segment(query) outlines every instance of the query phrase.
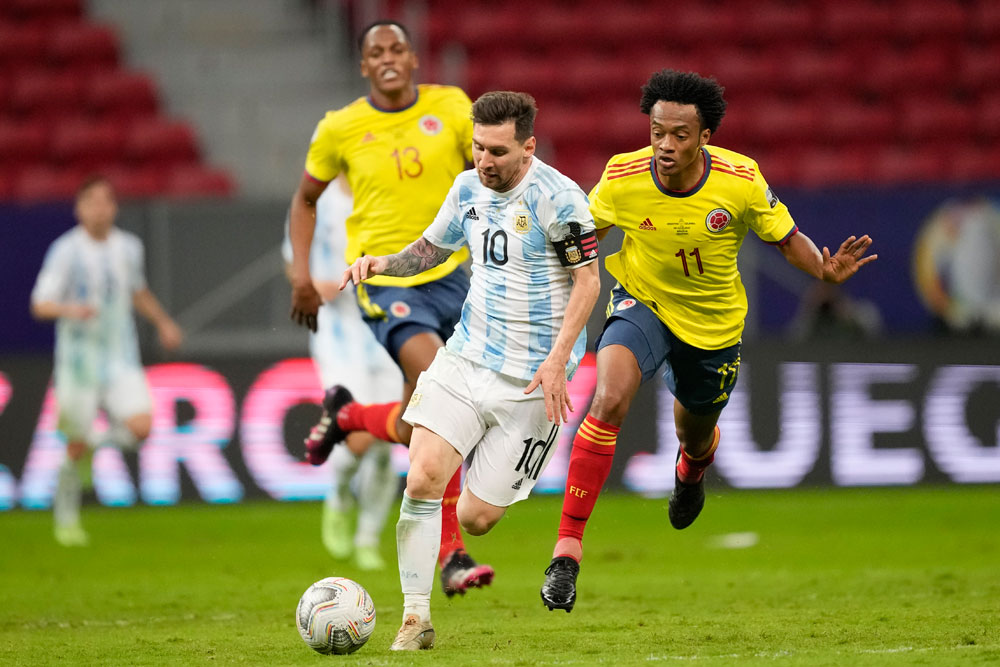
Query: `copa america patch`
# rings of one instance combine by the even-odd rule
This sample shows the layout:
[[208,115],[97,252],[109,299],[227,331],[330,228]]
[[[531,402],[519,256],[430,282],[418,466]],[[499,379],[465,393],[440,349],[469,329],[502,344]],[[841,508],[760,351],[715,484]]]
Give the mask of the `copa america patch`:
[[710,212],[706,217],[706,225],[709,231],[715,233],[719,233],[729,226],[733,216],[725,209],[719,208]]
[[636,300],[628,298],[620,302],[615,310],[619,310],[619,311],[628,309],[636,305]]
[[773,208],[779,203],[779,199],[770,187],[768,187],[765,193],[766,198],[770,207]]
[[422,117],[418,122],[419,127],[423,133],[429,136],[433,136],[439,134],[443,128],[443,122],[436,116],[429,114]]
[[390,307],[390,313],[397,318],[404,318],[409,316],[412,312],[410,306],[406,303],[402,301],[394,301]]

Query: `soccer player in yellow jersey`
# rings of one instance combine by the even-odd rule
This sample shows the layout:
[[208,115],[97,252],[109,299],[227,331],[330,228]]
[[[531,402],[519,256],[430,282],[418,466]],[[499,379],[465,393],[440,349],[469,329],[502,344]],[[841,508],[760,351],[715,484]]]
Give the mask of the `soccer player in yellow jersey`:
[[[304,171],[291,205],[289,232],[293,253],[291,270],[293,320],[315,331],[321,298],[312,283],[308,261],[315,224],[315,204],[329,182],[343,172],[354,196],[354,207],[346,222],[348,264],[363,255],[395,254],[417,239],[434,218],[453,181],[471,159],[471,100],[455,86],[415,85],[412,75],[419,63],[406,28],[395,21],[378,21],[362,31],[359,41],[361,74],[370,81],[370,94],[328,114],[318,123],[309,147]],[[371,330],[404,372],[403,402],[369,405],[356,403],[347,389],[338,385],[326,391],[323,416],[306,441],[307,460],[315,466],[325,462],[333,447],[350,432],[364,430],[385,441],[409,443],[412,427],[400,419],[400,405],[406,405],[419,374],[426,369],[457,323],[470,282],[459,267],[469,254],[463,249],[430,272],[407,278],[378,277],[358,287],[358,303]],[[491,583],[493,568],[477,564],[465,551],[454,506],[461,491],[459,470],[448,484],[444,499],[440,556],[442,586],[448,596]]]
[[835,284],[842,283],[878,255],[865,256],[872,239],[849,237],[832,256],[825,246],[822,252],[798,229],[785,206],[770,189],[753,159],[708,143],[724,116],[726,105],[717,81],[691,73],[663,70],[653,74],[642,90],[640,109],[650,117],[650,147],[612,157],[589,198],[598,233],[615,225],[626,234],[621,251],[607,258],[605,267],[617,279],[604,330],[597,342],[597,388],[593,402],[574,439],[557,542],[541,593],[545,606],[570,611],[575,603],[583,532],[610,469],[618,433],[638,388],[664,365],[663,378],[674,396],[675,427],[680,446],[668,514],[672,526],[682,530],[694,521],[704,505],[703,472],[712,461],[721,436],[716,424],[739,376],[741,337],[748,304],[737,266],[737,252],[748,231],[777,247],[787,261],[811,276]]

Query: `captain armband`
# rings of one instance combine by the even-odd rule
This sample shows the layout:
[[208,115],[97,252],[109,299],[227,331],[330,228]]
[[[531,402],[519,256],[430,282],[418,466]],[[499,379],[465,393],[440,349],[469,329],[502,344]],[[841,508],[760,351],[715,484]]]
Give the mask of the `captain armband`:
[[598,239],[594,230],[580,234],[572,234],[563,240],[552,242],[555,248],[561,264],[565,267],[571,267],[593,259],[598,256]]

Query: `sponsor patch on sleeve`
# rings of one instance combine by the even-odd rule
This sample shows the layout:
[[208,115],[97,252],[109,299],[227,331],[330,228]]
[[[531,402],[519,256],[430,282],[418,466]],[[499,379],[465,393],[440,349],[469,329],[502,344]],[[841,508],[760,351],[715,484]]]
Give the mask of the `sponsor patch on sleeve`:
[[771,208],[774,208],[779,202],[777,197],[772,188],[768,187],[765,193],[766,198]]

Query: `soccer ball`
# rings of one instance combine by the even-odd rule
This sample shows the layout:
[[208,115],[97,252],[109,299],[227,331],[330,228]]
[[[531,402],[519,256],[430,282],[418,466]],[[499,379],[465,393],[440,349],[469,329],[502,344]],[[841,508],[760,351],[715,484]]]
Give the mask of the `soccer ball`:
[[296,622],[299,632],[306,644],[321,654],[345,654],[354,652],[366,643],[375,628],[376,614],[373,600],[364,588],[353,580],[341,577],[329,577],[312,584],[302,596],[296,609]]

